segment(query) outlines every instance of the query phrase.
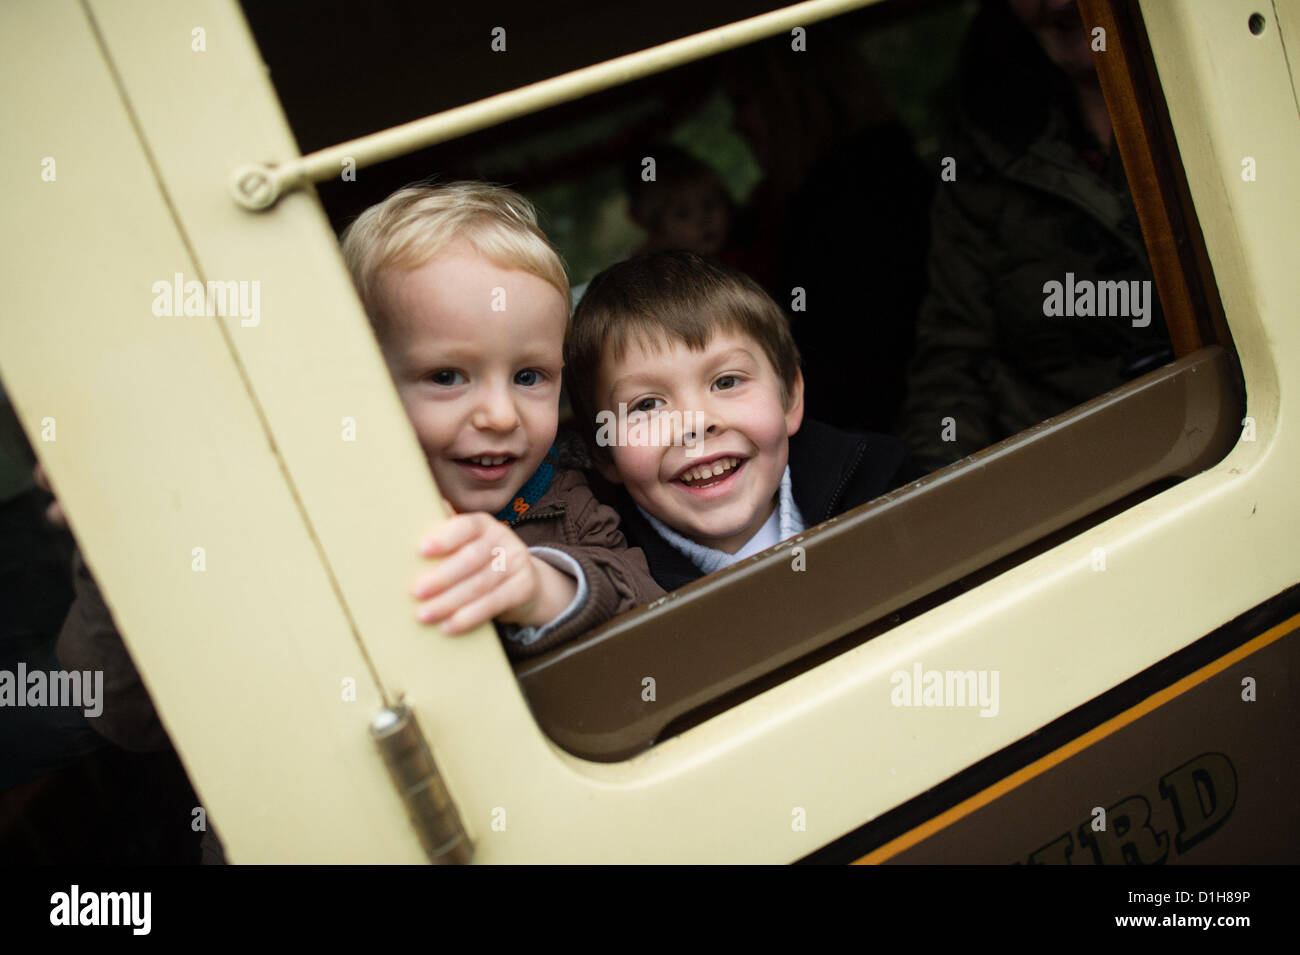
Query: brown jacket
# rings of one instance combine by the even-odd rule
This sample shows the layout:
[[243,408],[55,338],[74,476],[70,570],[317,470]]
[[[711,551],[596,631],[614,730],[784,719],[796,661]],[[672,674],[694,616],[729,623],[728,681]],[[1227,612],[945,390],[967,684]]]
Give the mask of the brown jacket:
[[507,630],[504,642],[511,657],[532,656],[571,639],[616,616],[665,595],[652,577],[642,550],[629,547],[619,525],[618,513],[595,499],[582,472],[575,470],[561,471],[543,496],[514,524],[514,530],[528,547],[543,546],[562,551],[578,562],[590,588],[586,602],[570,619],[563,619],[555,628],[531,645],[521,646],[510,638],[515,630]]

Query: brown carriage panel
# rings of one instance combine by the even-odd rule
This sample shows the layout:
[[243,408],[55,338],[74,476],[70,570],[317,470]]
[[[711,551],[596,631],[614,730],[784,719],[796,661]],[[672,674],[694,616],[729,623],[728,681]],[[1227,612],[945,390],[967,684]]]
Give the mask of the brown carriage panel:
[[[1295,863],[1300,846],[1300,817],[1293,810],[1298,764],[1289,757],[1300,741],[1295,672],[1300,663],[1300,619],[1295,618],[1274,629],[1284,633],[1269,641],[1268,633],[1250,643],[1262,645],[1246,655],[1246,646],[1203,669],[1214,675],[1192,674],[1090,734],[1097,735],[1114,723],[1116,729],[1017,786],[1012,776],[991,787],[990,800],[967,813],[960,807],[921,828],[933,832],[914,842],[911,834],[868,855],[864,861],[910,864],[1066,864],[1070,865],[1184,863],[1200,864]],[[1258,685],[1258,695],[1247,693],[1242,682],[1249,678]],[[1106,809],[1105,829],[1096,809]]]

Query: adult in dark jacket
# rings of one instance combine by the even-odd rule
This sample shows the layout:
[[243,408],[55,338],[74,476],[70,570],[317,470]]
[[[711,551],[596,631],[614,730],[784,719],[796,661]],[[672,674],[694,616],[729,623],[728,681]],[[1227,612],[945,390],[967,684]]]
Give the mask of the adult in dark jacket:
[[[930,288],[918,317],[916,354],[909,370],[904,432],[919,463],[937,469],[1114,388],[1171,358],[1168,335],[1151,280],[1151,269],[1090,58],[1089,39],[1073,4],[993,0],[977,16],[964,47],[949,176],[939,183],[931,214]],[[1073,308],[1074,290],[1092,290],[1091,316]],[[1121,310],[1120,292],[1137,292]],[[1063,294],[1053,298],[1051,283],[1059,283]]]
[[895,432],[905,391],[905,368],[913,348],[915,315],[925,290],[927,218],[933,180],[918,161],[909,132],[887,104],[864,60],[847,40],[816,27],[806,49],[792,48],[791,37],[781,37],[731,53],[724,61],[723,80],[734,108],[736,128],[748,143],[764,174],[738,220],[731,247],[721,257],[755,277],[787,312],[808,383],[807,414],[844,429]]

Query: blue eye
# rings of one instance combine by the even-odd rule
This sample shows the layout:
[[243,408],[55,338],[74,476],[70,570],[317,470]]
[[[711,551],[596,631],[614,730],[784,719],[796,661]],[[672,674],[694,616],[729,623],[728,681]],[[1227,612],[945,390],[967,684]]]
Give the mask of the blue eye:
[[541,382],[541,375],[536,369],[527,369],[519,371],[515,376],[515,383],[527,387],[531,387]]
[[437,385],[448,387],[458,384],[463,384],[466,380],[464,375],[457,371],[449,369],[442,369],[432,373],[428,379]]

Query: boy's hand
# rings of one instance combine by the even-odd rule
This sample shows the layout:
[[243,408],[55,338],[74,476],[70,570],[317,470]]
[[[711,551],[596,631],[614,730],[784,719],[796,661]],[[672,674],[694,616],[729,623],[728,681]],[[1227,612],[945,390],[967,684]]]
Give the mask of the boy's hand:
[[515,532],[487,513],[469,513],[452,517],[424,540],[420,549],[423,556],[443,558],[437,566],[419,575],[412,591],[421,602],[416,617],[424,623],[441,622],[443,631],[459,634],[492,619],[527,626],[543,625],[557,616],[570,604],[578,588],[573,578],[531,554]]

